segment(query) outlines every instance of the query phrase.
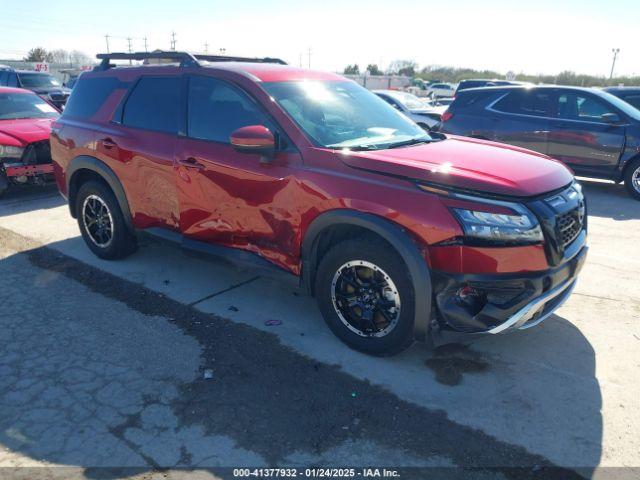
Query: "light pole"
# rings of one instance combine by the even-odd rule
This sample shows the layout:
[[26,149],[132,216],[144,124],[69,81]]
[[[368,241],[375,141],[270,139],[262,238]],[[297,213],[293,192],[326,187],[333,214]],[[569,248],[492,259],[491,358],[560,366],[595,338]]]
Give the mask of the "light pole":
[[617,57],[617,56],[620,51],[620,49],[618,48],[614,48],[613,50],[612,48],[613,58],[612,65],[610,74],[610,78],[609,80],[611,81],[613,76],[615,64]]

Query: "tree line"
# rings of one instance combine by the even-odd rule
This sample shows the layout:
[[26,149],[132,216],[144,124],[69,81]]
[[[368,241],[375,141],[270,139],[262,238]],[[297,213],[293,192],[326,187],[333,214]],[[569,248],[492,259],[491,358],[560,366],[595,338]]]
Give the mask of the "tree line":
[[[419,78],[427,82],[436,82],[457,83],[465,79],[479,78],[484,79],[505,79],[504,74],[493,70],[479,70],[446,66],[430,65],[420,69],[415,62],[408,60],[394,60],[389,66],[385,74],[403,75],[415,78]],[[582,74],[567,70],[554,75],[534,75],[519,73],[514,76],[516,80],[530,82],[536,84],[555,84],[590,87],[623,84],[627,86],[634,85],[640,85],[640,76],[621,76],[613,77],[610,81],[607,77]],[[358,64],[348,65],[344,70],[344,74],[361,74]],[[369,65],[365,70],[370,75],[381,75],[384,73],[375,65]],[[374,71],[369,69],[375,67]]]
[[78,50],[73,50],[69,51],[62,49],[47,50],[41,47],[35,47],[30,50],[23,60],[29,62],[46,62],[56,64],[88,65],[94,62],[91,57],[83,52]]

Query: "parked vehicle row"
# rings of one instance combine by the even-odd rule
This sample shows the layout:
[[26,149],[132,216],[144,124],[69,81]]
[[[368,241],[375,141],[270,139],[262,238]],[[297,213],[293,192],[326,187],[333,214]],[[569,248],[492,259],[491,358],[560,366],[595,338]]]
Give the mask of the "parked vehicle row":
[[[52,124],[51,147],[57,182],[89,248],[102,259],[119,259],[135,251],[137,231],[145,231],[178,242],[182,247],[250,263],[257,269],[269,268],[304,286],[316,299],[329,328],[350,347],[379,356],[402,351],[416,338],[441,343],[528,328],[540,323],[567,299],[586,257],[586,209],[581,189],[566,166],[541,154],[482,140],[428,133],[374,94],[338,75],[289,67],[274,59],[233,59],[173,52],[100,55],[102,66],[80,76],[62,116]],[[171,63],[120,68],[113,65],[114,60],[145,60],[160,58]]]
[[470,89],[459,92],[443,117],[438,130],[443,133],[466,136],[505,143],[533,150],[550,156],[570,166],[577,175],[606,179],[624,183],[630,196],[640,200],[640,111],[614,95],[598,89],[550,86],[520,87],[507,86]]
[[442,114],[446,107],[436,108],[418,97],[406,92],[395,90],[373,90],[374,93],[420,126],[425,130],[430,130],[440,123]]
[[51,74],[44,72],[38,72],[30,70],[17,70],[11,67],[5,66],[0,66],[0,87],[5,86],[19,88],[23,88],[34,92],[59,109],[63,108],[69,96],[71,90],[62,86],[58,80]]

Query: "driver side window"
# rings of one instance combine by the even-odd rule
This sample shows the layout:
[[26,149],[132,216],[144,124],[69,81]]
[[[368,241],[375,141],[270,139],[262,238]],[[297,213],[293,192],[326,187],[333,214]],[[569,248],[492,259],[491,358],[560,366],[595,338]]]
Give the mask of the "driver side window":
[[223,81],[211,77],[199,76],[193,76],[189,78],[187,135],[191,138],[207,140],[223,143],[230,143],[229,136],[239,128],[254,125],[262,125],[274,132],[272,122],[259,109],[253,100],[240,90]]
[[565,119],[578,120],[596,122],[601,122],[603,115],[611,113],[616,114],[615,110],[605,103],[588,95],[584,95],[571,93],[561,94],[558,98],[558,117]]

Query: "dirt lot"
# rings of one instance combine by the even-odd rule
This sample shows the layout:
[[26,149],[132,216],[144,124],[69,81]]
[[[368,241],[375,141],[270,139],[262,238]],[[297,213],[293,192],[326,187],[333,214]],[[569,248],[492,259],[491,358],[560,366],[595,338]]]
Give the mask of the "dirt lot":
[[[463,478],[572,478],[578,473],[593,478],[637,478],[640,471],[622,467],[640,467],[640,274],[640,203],[627,199],[622,187],[600,182],[584,182],[589,203],[590,255],[574,294],[556,315],[538,327],[521,333],[478,341],[469,347],[446,348],[432,353],[419,344],[400,356],[386,359],[371,358],[347,349],[326,329],[313,300],[297,290],[218,261],[205,261],[185,256],[177,248],[145,240],[139,252],[122,262],[104,262],[90,255],[64,202],[54,189],[15,191],[0,201],[0,426],[0,471],[23,479],[39,476],[110,478],[131,474],[143,479],[164,468],[166,477],[186,476],[232,478],[232,470],[201,471],[219,467],[281,465],[430,467],[436,478],[462,478],[454,467],[478,467]],[[424,471],[408,469],[402,478],[425,478]],[[264,326],[271,319],[282,321],[280,325]]]

